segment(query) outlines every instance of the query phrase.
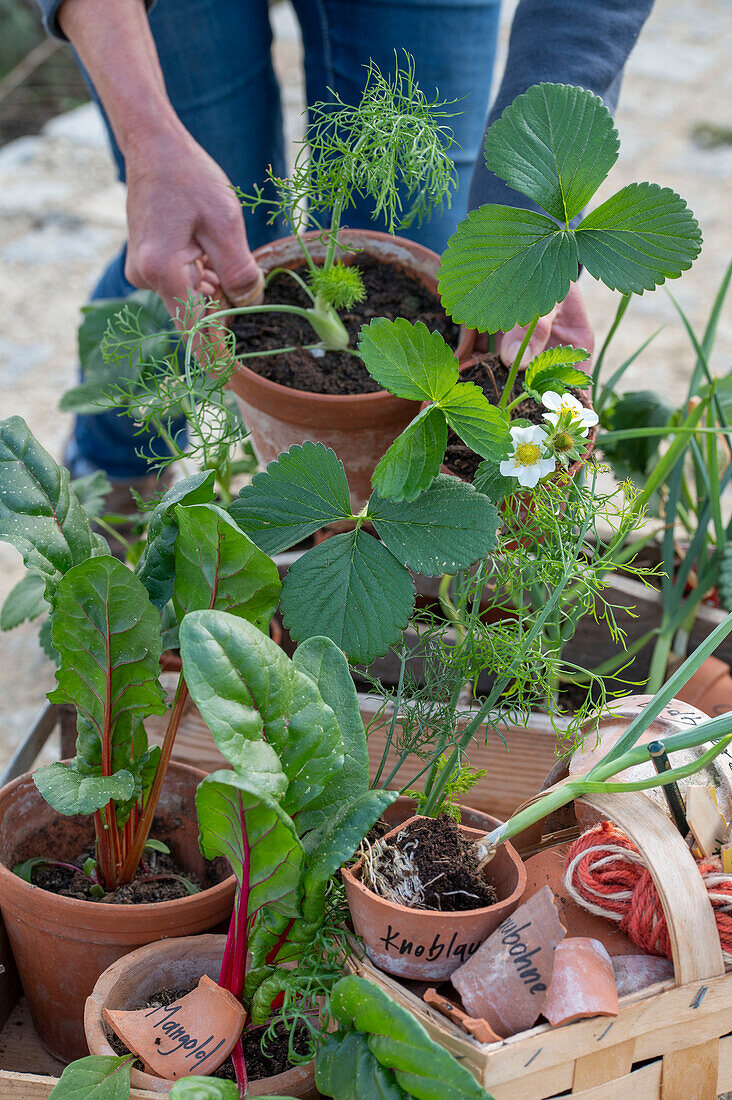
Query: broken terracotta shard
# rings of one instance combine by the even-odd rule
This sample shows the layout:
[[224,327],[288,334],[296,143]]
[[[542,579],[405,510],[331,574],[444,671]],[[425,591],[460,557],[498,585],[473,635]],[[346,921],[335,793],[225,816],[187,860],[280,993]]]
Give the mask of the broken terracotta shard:
[[552,1026],[559,1026],[577,1019],[601,1015],[618,1015],[618,995],[612,961],[604,946],[597,940],[581,938],[570,938],[557,945],[552,979],[542,1013]]
[[618,996],[621,997],[674,977],[674,967],[671,961],[663,957],[641,954],[625,955],[612,958],[612,963],[615,975]]
[[470,959],[452,974],[451,980],[471,1017],[484,1019],[496,1034],[504,1038],[531,1027],[542,1012],[553,973],[555,948],[567,933],[559,919],[553,894],[549,887],[544,887],[503,922]]
[[246,1013],[239,1001],[229,992],[204,975],[195,989],[170,1005],[163,1007],[148,1007],[133,1011],[103,1009],[103,1015],[108,1024],[131,1051],[141,1057],[147,1071],[171,1081],[190,1074],[208,1076],[224,1062],[233,1049],[244,1027]]

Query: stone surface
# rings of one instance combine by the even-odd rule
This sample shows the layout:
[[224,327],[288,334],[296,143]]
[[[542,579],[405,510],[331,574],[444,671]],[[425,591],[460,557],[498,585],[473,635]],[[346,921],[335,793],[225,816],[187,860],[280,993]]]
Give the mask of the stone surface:
[[[96,237],[96,246],[71,257],[61,241],[55,257],[36,263],[20,249],[4,250],[47,223],[49,199],[30,204],[24,213],[0,213],[0,333],[16,345],[47,346],[49,352],[30,366],[19,349],[13,373],[2,359],[1,415],[22,414],[45,445],[58,457],[70,427],[70,417],[58,413],[58,397],[76,380],[75,349],[79,311],[102,268],[121,244],[124,234],[124,194],[106,150],[102,124],[92,107],[83,107],[48,123],[42,135],[22,138],[0,149],[1,188],[26,188],[29,195],[47,183],[68,185],[67,195],[52,205],[92,229],[110,231],[108,237]],[[650,179],[678,190],[688,201],[700,221],[705,239],[704,251],[690,272],[669,287],[700,331],[729,258],[729,181],[732,170],[732,149],[728,146],[700,147],[694,136],[697,126],[726,126],[732,76],[722,29],[729,15],[729,0],[658,0],[628,63],[617,117],[622,143],[621,156],[599,198],[634,180]],[[625,375],[625,389],[657,389],[676,402],[682,398],[694,363],[692,349],[664,288],[634,300],[606,358],[606,377],[661,325],[666,326]],[[0,636],[0,697],[3,713],[0,766],[7,760],[54,680],[51,666],[37,649],[34,624]],[[299,39],[289,5],[275,6],[275,67],[282,83],[287,139],[301,133],[303,100]],[[600,341],[608,330],[617,303],[614,294],[586,276],[582,289]],[[722,318],[710,367],[720,374],[728,370],[732,346],[732,319],[728,309]],[[20,559],[14,551],[0,545],[0,602],[21,575]],[[503,57],[516,0],[503,0],[501,46]],[[34,248],[48,247],[48,236],[35,241]]]

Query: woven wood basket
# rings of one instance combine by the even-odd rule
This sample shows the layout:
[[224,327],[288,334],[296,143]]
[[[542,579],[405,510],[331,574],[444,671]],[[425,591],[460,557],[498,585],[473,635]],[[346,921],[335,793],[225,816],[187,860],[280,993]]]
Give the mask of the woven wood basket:
[[542,1100],[568,1093],[582,1100],[712,1100],[732,1087],[732,973],[726,976],[712,907],[692,856],[669,818],[641,793],[587,796],[582,800],[622,828],[646,858],[668,921],[676,978],[621,998],[618,1017],[582,1020],[552,1030],[546,1023],[498,1043],[482,1044],[425,1004],[420,995],[428,987],[402,983],[375,968],[367,959],[350,958],[349,968],[381,986],[396,1000],[411,1011],[433,1037],[461,1061],[496,1100]]

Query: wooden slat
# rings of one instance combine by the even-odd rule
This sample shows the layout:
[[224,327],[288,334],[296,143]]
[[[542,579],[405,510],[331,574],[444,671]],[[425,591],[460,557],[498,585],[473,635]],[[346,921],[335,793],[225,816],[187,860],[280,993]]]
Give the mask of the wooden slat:
[[[0,1070],[0,1100],[48,1100],[52,1090],[58,1082],[57,1078],[32,1074],[17,1074]],[[132,1089],[130,1093],[130,1100],[160,1100],[160,1094],[147,1091]]]
[[575,1061],[572,1083],[572,1088],[575,1093],[603,1083],[612,1081],[627,1074],[631,1071],[634,1060],[635,1039],[631,1039],[625,1042],[617,1044],[606,1050],[597,1051],[579,1058]]
[[[661,1088],[661,1100],[688,1100],[692,1096],[697,1100],[716,1100],[717,1090],[720,1039],[714,1038],[702,1044],[665,1054],[662,1061]],[[689,1028],[689,1039],[693,1034],[693,1029]]]

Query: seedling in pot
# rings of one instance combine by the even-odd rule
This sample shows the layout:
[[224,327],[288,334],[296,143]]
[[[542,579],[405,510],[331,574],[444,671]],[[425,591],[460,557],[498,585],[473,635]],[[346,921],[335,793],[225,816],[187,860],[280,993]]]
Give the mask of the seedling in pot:
[[213,502],[213,472],[198,474],[175,485],[159,503],[150,521],[147,544],[134,573],[106,552],[104,540],[92,533],[86,514],[70,486],[69,475],[43,450],[19,417],[0,422],[0,456],[3,490],[0,494],[0,537],[19,548],[30,571],[44,582],[44,596],[51,608],[51,640],[59,659],[52,702],[74,704],[78,713],[77,755],[69,764],[55,763],[35,771],[34,782],[48,803],[61,814],[94,816],[97,874],[107,892],[133,880],[143,855],[188,693],[184,676],[180,676],[161,749],[148,747],[144,719],[167,713],[160,678],[163,610],[172,608],[177,623],[190,611],[201,607],[222,608],[267,629],[278,600],[280,585],[275,566]]
[[[219,770],[201,782],[196,797],[202,851],[207,858],[227,857],[237,879],[237,894],[218,983],[245,1001],[251,1026],[269,1022],[275,998],[283,994],[290,1027],[305,1021],[315,1046],[320,1041],[319,1012],[327,1017],[330,988],[340,973],[346,944],[331,878],[352,855],[364,835],[396,797],[396,793],[369,789],[365,732],[352,679],[342,652],[328,638],[313,637],[296,651],[293,661],[252,625],[215,610],[189,613],[180,628],[181,657],[192,695],[232,770]],[[248,1083],[241,1043],[232,1055],[241,1091]]]
[[[452,235],[442,258],[439,287],[443,305],[454,321],[490,334],[519,325],[529,325],[497,404],[492,406],[476,386],[460,382],[451,351],[438,335],[400,319],[392,323],[381,319],[362,329],[359,347],[368,371],[393,394],[429,403],[389,449],[375,473],[374,485],[384,496],[407,499],[425,488],[437,473],[445,450],[448,425],[494,469],[525,443],[540,449],[527,466],[546,477],[549,460],[570,456],[566,429],[570,427],[576,450],[583,434],[571,416],[543,439],[523,439],[509,421],[510,410],[528,395],[547,403],[549,412],[566,402],[567,386],[588,387],[589,379],[574,365],[589,358],[583,349],[551,348],[538,355],[527,368],[521,395],[510,398],[531,336],[539,319],[565,298],[581,264],[596,278],[625,294],[647,291],[688,269],[702,247],[698,226],[683,200],[670,189],[647,183],[629,184],[576,223],[618,157],[619,140],[608,111],[600,99],[583,88],[541,83],[516,98],[486,134],[485,151],[487,167],[547,213],[489,204],[471,212]],[[516,469],[504,467],[503,475],[516,476]]]

